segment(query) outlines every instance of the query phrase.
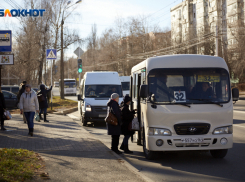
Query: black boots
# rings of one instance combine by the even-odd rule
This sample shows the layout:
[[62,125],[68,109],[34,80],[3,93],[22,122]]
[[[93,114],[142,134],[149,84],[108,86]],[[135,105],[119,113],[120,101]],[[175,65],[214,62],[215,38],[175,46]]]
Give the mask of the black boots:
[[44,122],[50,122],[46,119],[46,115],[48,114],[44,113]]
[[6,130],[2,124],[1,126],[1,130],[4,131]]
[[33,128],[29,128],[29,132],[28,135],[33,136],[33,133],[34,129]]
[[[41,115],[41,113],[39,113],[39,116],[40,120],[44,120],[43,119]],[[39,122],[40,122],[40,121],[39,120]]]
[[124,153],[130,154],[134,153],[128,149],[128,145],[123,145],[123,142],[120,148],[122,150],[124,150]]

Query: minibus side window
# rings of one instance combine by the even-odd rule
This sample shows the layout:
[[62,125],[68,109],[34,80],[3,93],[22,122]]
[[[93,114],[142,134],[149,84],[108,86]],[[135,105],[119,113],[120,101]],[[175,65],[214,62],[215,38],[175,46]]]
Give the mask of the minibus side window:
[[134,98],[137,98],[138,96],[138,74],[135,74],[135,89]]

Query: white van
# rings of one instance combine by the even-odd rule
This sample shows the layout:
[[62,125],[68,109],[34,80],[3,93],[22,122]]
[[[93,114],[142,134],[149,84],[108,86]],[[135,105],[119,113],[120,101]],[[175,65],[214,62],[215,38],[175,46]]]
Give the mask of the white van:
[[82,80],[81,80],[79,93],[78,98],[78,108],[80,112],[81,120],[83,124],[83,126],[86,126],[88,122],[105,122],[104,120],[106,116],[107,112],[107,103],[112,93],[118,93],[119,95],[119,103],[121,103],[123,99],[121,84],[118,73],[116,72],[103,72],[98,71],[94,72],[86,72]]
[[129,96],[130,90],[130,76],[120,76],[121,84],[122,84],[123,96],[127,95],[128,94]]
[[143,150],[146,158],[150,159],[154,157],[155,151],[199,150],[210,150],[211,155],[216,158],[222,158],[226,156],[228,149],[233,147],[233,101],[237,101],[239,96],[238,88],[231,91],[229,73],[227,65],[223,59],[219,57],[198,55],[170,55],[150,58],[133,67],[131,73],[132,80],[130,94],[135,102],[131,105],[131,109],[137,109],[137,114],[142,130],[138,132],[137,143],[143,145]]

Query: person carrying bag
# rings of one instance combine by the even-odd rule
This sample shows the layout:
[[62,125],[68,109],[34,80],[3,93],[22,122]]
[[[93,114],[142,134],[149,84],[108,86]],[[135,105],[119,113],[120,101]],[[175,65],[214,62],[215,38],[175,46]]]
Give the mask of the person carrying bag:
[[134,131],[132,129],[132,121],[134,118],[135,112],[134,110],[132,111],[129,110],[129,105],[131,104],[132,100],[127,94],[124,98],[124,100],[121,104],[122,116],[122,123],[121,130],[122,128],[122,133],[124,136],[124,138],[120,148],[122,151],[123,149],[125,153],[133,153],[133,152],[129,150],[128,145],[128,141],[130,137],[130,136],[134,135]]
[[113,93],[111,96],[111,98],[108,102],[107,105],[108,107],[107,120],[110,115],[113,117],[113,114],[116,118],[117,120],[117,124],[113,118],[111,123],[109,122],[105,123],[107,124],[108,135],[111,135],[112,140],[111,143],[111,150],[118,154],[123,154],[118,149],[120,134],[121,134],[121,110],[120,110],[118,102],[119,102],[119,96],[117,93]]

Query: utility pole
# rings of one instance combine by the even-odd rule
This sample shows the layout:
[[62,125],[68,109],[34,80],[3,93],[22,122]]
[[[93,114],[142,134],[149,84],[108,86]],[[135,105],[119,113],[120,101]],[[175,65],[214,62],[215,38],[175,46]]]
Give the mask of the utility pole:
[[218,50],[219,46],[218,48],[218,23],[216,26],[216,56],[220,55],[218,53],[219,48]]
[[60,88],[61,86],[60,94],[60,98],[63,99],[64,99],[64,64],[63,55],[64,57],[63,53],[64,55],[63,50],[63,29],[64,21],[62,17],[61,28],[61,53],[60,68]]

